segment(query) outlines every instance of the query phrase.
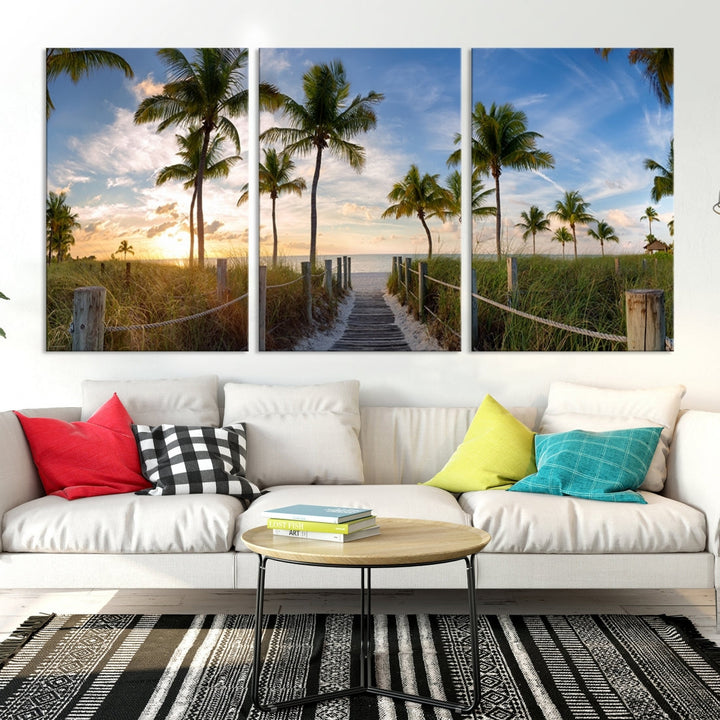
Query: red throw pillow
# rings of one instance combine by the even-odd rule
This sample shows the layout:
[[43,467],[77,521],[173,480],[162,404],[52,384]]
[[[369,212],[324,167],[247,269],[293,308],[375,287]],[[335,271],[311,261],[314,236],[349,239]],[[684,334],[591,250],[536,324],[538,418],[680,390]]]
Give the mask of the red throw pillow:
[[153,487],[141,474],[139,454],[131,427],[132,419],[115,393],[111,398],[85,422],[68,422],[51,418],[31,418],[15,412],[22,426],[41,480],[47,494],[60,496],[70,500],[85,497],[130,492]]

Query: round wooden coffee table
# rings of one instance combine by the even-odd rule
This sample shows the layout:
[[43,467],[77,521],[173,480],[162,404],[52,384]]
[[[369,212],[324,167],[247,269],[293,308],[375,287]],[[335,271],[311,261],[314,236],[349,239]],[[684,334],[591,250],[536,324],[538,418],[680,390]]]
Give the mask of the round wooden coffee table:
[[[475,604],[474,556],[486,546],[491,539],[488,533],[479,529],[451,523],[425,520],[390,518],[378,518],[377,522],[381,529],[380,534],[346,543],[336,543],[274,535],[271,529],[259,526],[242,534],[242,541],[259,558],[254,645],[254,658],[251,689],[253,702],[259,709],[273,711],[289,707],[360,694],[371,694],[440,707],[464,713],[472,712],[480,702],[480,686],[477,619]],[[467,705],[433,698],[413,695],[371,685],[371,569],[376,568],[418,566],[451,562],[465,560],[471,637],[473,693]],[[361,573],[360,651],[360,684],[343,690],[285,700],[260,700],[259,693],[263,608],[266,564],[269,559],[284,562],[320,566],[359,568]]]

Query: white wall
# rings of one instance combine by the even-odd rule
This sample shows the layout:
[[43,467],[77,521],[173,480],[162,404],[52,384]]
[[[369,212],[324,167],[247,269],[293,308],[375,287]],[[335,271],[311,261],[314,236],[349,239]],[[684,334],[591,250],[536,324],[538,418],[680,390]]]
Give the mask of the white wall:
[[[720,410],[720,382],[717,366],[720,355],[719,309],[720,217],[711,211],[720,191],[720,92],[717,79],[717,9],[702,0],[607,0],[595,4],[574,0],[448,0],[444,2],[392,0],[276,0],[269,2],[206,0],[125,0],[117,4],[72,0],[54,3],[27,0],[13,5],[13,20],[4,19],[0,46],[3,74],[0,89],[1,165],[0,288],[12,301],[0,303],[0,324],[9,336],[0,343],[0,409],[79,403],[81,379],[177,377],[212,372],[224,378],[256,382],[307,383],[355,377],[362,382],[364,402],[372,404],[473,405],[489,391],[505,404],[543,404],[549,382],[559,379],[621,387],[641,387],[680,382],[688,387],[684,406]],[[113,353],[95,354],[45,353],[44,348],[44,123],[44,49],[48,46],[99,47],[226,46],[406,47],[462,47],[466,67],[471,47],[672,46],[676,48],[675,120],[676,156],[675,353],[425,353],[407,354],[263,353]]]

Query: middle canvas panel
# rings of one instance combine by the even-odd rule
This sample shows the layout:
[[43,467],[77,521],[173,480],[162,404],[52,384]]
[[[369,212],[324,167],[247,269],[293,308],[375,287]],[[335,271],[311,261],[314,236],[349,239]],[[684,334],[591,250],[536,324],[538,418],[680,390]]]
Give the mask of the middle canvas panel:
[[[460,153],[461,105],[461,58],[459,49],[291,49],[260,50],[259,257],[259,349],[269,351],[454,351],[460,349],[461,206]],[[431,329],[426,333],[415,319]],[[239,203],[248,201],[247,191]]]

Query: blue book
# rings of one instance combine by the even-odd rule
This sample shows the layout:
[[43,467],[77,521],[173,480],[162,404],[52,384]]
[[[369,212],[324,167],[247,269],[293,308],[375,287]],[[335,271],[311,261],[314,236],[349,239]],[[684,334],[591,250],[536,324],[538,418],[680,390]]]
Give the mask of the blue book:
[[371,509],[346,507],[297,504],[264,511],[264,515],[268,517],[331,523],[343,523],[371,515]]

